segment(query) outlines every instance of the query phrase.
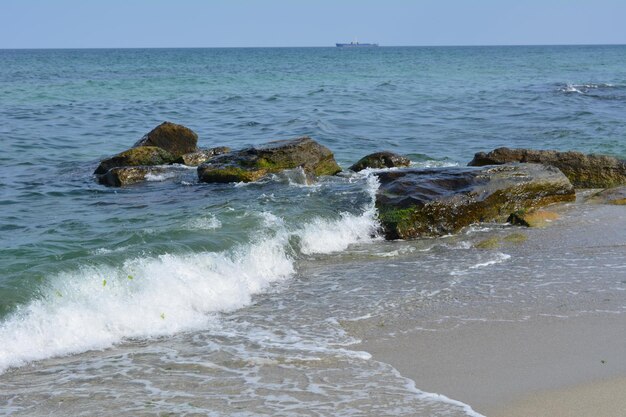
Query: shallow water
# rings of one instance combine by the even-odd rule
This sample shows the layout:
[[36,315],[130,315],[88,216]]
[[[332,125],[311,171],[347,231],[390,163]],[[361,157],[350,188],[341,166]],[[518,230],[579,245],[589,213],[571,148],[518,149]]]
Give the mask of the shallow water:
[[[468,406],[420,391],[390,367],[350,348],[363,334],[374,331],[387,338],[389,323],[414,320],[415,326],[438,328],[461,325],[466,320],[522,319],[533,314],[577,315],[597,311],[624,312],[625,215],[621,207],[571,205],[564,208],[563,219],[548,229],[525,231],[497,225],[474,227],[456,236],[407,242],[385,242],[376,236],[377,222],[372,200],[378,184],[370,173],[346,174],[307,185],[301,172],[288,172],[251,184],[198,184],[194,170],[181,168],[174,176],[117,190],[95,184],[91,175],[99,158],[123,150],[164,119],[182,123],[200,133],[200,146],[238,146],[307,134],[331,148],[344,168],[368,152],[385,149],[407,154],[416,166],[464,165],[476,152],[504,145],[607,153],[626,158],[626,125],[622,116],[626,97],[626,46],[582,47],[394,48],[348,51],[328,48],[242,49],[0,51],[0,135],[4,147],[0,159],[0,314],[0,398],[4,415],[132,414],[293,415],[472,415]],[[474,244],[493,235],[502,237],[496,249],[480,250]],[[527,240],[504,239],[512,233],[525,233]]]

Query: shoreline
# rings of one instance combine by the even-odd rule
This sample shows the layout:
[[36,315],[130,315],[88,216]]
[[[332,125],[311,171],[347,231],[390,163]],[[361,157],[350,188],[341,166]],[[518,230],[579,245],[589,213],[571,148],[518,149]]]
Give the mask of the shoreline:
[[[431,331],[397,332],[393,338],[387,339],[373,335],[364,339],[356,348],[371,353],[374,359],[391,364],[405,377],[412,379],[420,390],[438,393],[471,406],[476,412],[489,416],[607,416],[626,415],[626,396],[616,397],[610,393],[626,391],[626,338],[624,334],[626,327],[626,316],[621,314],[595,313],[566,318],[551,316],[538,316],[523,321],[489,322],[472,322],[449,330]],[[619,409],[623,414],[614,414]]]

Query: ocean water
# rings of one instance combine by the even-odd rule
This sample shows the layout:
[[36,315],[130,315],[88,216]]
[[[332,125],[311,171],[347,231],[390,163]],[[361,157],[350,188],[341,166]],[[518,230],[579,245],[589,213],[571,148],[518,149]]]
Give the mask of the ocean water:
[[[626,215],[621,207],[570,204],[561,209],[562,219],[549,229],[525,230],[499,225],[476,225],[455,236],[406,242],[386,242],[379,238],[374,199],[378,184],[371,172],[349,173],[307,184],[301,171],[284,172],[250,184],[198,184],[195,169],[182,169],[135,186],[111,189],[97,184],[91,174],[101,158],[124,150],[164,119],[183,124],[199,133],[199,146],[239,146],[308,135],[330,148],[343,168],[372,151],[389,150],[408,155],[416,167],[465,165],[475,153],[501,146],[598,152],[626,158],[626,46],[549,46],[541,47],[427,47],[348,50],[333,48],[66,50],[0,50],[0,415],[108,415],[319,416],[478,415],[467,405],[438,393],[425,392],[390,366],[353,347],[369,327],[385,333],[384,323],[415,321],[415,328],[444,329],[471,320],[524,319],[534,314],[572,315],[625,311]],[[477,241],[496,237],[502,245],[487,251],[476,247]],[[512,233],[522,234],[524,239],[507,239]]]

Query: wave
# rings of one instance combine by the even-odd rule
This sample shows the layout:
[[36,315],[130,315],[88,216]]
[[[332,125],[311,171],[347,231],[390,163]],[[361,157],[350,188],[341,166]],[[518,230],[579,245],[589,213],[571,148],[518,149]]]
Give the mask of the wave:
[[[103,264],[92,266],[85,265],[80,268],[49,277],[38,298],[20,307],[0,324],[0,372],[33,361],[95,349],[104,349],[129,338],[145,338],[169,335],[183,331],[205,328],[218,319],[218,313],[236,310],[251,304],[253,296],[267,291],[273,283],[286,280],[293,276],[298,251],[303,256],[327,253],[343,250],[353,243],[374,239],[378,226],[374,204],[374,196],[379,184],[375,176],[368,176],[367,181],[368,191],[373,198],[363,207],[360,215],[343,213],[335,220],[316,218],[291,231],[280,218],[270,213],[260,214],[267,219],[264,237],[228,251],[180,255],[168,254],[155,257],[129,259],[117,266]],[[218,227],[212,217],[190,226],[202,228]]]

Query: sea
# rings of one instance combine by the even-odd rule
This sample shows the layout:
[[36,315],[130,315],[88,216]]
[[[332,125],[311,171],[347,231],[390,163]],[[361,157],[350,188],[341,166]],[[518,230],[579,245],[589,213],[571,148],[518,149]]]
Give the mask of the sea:
[[[374,201],[379,184],[372,170],[354,173],[347,168],[369,152],[388,150],[408,156],[414,168],[465,166],[477,152],[504,146],[607,154],[626,159],[626,46],[529,46],[451,47],[124,49],[0,50],[0,415],[31,416],[166,416],[476,416],[481,414],[444,392],[430,392],[358,346],[369,327],[393,342],[394,320],[413,323],[417,338],[462,325],[469,320],[522,320],[538,315],[622,314],[626,312],[626,210],[622,207],[585,204],[582,200],[558,208],[562,218],[546,229],[527,229],[499,224],[476,224],[447,237],[388,242],[381,238]],[[200,147],[228,146],[234,149],[307,135],[331,149],[345,172],[311,182],[298,170],[275,174],[253,183],[207,184],[198,182],[195,168],[179,167],[167,175],[150,176],[147,182],[115,189],[97,184],[92,174],[100,159],[125,150],[163,120],[183,124],[198,133]]]

